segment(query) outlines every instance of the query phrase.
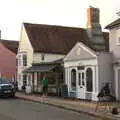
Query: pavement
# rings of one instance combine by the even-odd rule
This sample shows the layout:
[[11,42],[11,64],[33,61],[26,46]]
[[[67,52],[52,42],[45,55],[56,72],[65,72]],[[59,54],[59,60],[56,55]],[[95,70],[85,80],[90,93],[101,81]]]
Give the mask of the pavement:
[[[52,106],[61,108],[72,111],[80,113],[89,115],[94,117],[103,119],[104,120],[120,120],[120,113],[116,114],[116,115],[111,112],[112,108],[117,107],[118,107],[118,111],[120,111],[119,108],[120,110],[119,105],[120,107],[120,102],[110,102],[106,105],[105,103],[100,104],[100,105],[97,110],[98,111],[95,111],[96,107],[97,104],[98,106],[98,102],[89,101],[85,100],[81,100],[77,99],[66,98],[54,96],[50,96],[44,97],[38,94],[26,94],[22,92],[16,92],[16,97],[20,99],[25,100],[36,102],[44,104],[47,104]],[[109,109],[110,107],[111,109]]]

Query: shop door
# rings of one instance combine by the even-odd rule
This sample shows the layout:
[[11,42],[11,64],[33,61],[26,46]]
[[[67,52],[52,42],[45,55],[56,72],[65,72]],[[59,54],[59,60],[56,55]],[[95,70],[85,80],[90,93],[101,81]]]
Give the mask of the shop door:
[[78,82],[77,87],[77,98],[84,99],[85,99],[85,89],[86,91],[85,86],[86,86],[85,83],[85,71],[83,70],[79,70],[78,73],[78,80],[77,84]]

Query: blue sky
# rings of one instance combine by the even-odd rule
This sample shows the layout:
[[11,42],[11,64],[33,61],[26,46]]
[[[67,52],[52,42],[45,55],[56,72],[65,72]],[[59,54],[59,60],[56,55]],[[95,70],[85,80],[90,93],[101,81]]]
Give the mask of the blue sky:
[[42,24],[49,24],[67,26],[77,27],[81,27],[85,28],[86,26],[87,18],[86,9],[87,9],[89,5],[100,8],[100,22],[103,28],[108,24],[118,18],[116,12],[120,10],[120,0],[0,0],[0,13],[1,17],[0,22],[0,28],[2,32],[1,38],[3,39],[12,40],[19,40],[20,38],[20,32],[22,23],[25,22],[35,23]]

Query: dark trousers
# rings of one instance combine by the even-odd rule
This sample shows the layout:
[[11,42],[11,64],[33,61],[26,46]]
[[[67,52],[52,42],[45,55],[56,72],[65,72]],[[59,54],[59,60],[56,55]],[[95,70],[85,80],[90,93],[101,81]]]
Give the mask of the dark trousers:
[[46,95],[47,95],[48,91],[48,86],[43,86],[43,94]]

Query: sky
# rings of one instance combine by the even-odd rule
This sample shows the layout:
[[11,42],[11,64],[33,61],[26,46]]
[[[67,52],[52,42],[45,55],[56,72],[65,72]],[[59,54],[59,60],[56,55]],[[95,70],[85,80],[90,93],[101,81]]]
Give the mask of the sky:
[[65,26],[76,27],[80,27],[84,28],[86,27],[87,17],[87,13],[86,11],[89,5],[96,7],[100,9],[100,23],[103,29],[107,25],[120,17],[116,14],[119,10],[120,12],[120,0],[0,0],[0,23],[1,35],[1,39],[10,40],[20,40],[20,32],[22,24],[23,23],[25,22],[30,23],[45,24]]

